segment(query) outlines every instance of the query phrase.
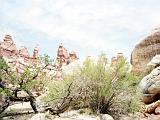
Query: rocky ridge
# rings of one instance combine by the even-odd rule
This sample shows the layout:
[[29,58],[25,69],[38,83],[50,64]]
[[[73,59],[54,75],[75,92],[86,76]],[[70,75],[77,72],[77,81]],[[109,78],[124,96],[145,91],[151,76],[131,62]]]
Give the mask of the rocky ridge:
[[68,51],[63,45],[64,44],[60,44],[57,51],[57,56],[55,62],[52,64],[45,65],[42,61],[39,60],[39,48],[37,45],[34,49],[32,55],[29,54],[27,47],[23,46],[21,46],[19,50],[18,50],[16,45],[13,40],[11,35],[5,35],[4,39],[0,43],[0,56],[4,56],[3,57],[11,67],[13,71],[15,71],[20,74],[24,72],[24,68],[26,67],[30,67],[33,68],[37,66],[37,65],[42,68],[44,68],[43,71],[48,74],[51,75],[55,76],[56,79],[61,79],[62,75],[62,67],[65,66],[66,66],[75,61],[79,59],[78,58],[76,52],[73,51],[69,52]]
[[18,50],[15,43],[14,42],[11,36],[10,35],[6,35],[2,42],[0,42],[0,56],[3,56],[8,63],[12,68],[12,70],[17,72],[19,73],[23,73],[24,69],[24,66],[33,66],[37,64],[38,62],[38,54],[39,52],[36,46],[33,52],[33,54],[34,55],[30,56],[28,50],[25,46],[23,46]]

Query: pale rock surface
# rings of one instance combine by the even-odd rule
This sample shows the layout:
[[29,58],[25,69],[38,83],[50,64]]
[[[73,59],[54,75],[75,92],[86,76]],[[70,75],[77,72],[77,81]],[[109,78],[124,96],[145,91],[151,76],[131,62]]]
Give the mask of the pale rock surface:
[[30,119],[28,120],[47,120],[45,118],[45,114],[43,113],[39,113],[35,115]]
[[160,55],[157,55],[153,57],[151,61],[147,64],[147,66],[151,66],[155,67],[160,66]]
[[158,94],[159,96],[160,90],[160,67],[158,67],[153,70],[152,71],[149,75],[146,76],[140,81],[139,86],[140,90],[143,95],[143,99],[144,103],[150,103],[155,101],[159,98],[155,98],[157,97]]
[[76,71],[77,72],[82,65],[82,62],[79,60],[77,60],[73,62],[66,66],[63,66],[62,69],[62,73],[66,75],[68,75],[72,74]]
[[100,120],[114,120],[113,117],[107,114],[101,114],[100,116]]
[[81,114],[80,114],[78,110],[73,110],[60,114],[60,117],[57,116],[57,117],[52,120],[114,120],[110,115],[106,114],[100,114],[99,116],[93,115],[89,115],[85,113]]
[[151,73],[146,76],[140,81],[139,86],[140,90],[142,94],[142,99],[144,103],[149,104],[146,108],[144,114],[144,118],[141,120],[160,120],[160,99],[159,101],[160,97],[160,55],[156,55],[148,64],[149,66],[153,66],[154,68],[151,72]]
[[4,111],[8,113],[17,112],[23,112],[21,113],[25,112],[29,112],[27,111],[33,112],[32,108],[30,104],[30,102],[25,102],[21,103],[17,103],[13,105],[11,105]]

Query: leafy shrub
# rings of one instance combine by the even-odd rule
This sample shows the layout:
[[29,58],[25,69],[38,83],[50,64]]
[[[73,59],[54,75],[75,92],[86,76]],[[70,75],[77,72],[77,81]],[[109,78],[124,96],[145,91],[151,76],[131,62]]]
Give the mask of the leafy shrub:
[[48,64],[52,64],[54,60],[55,59],[51,59],[49,55],[45,54],[44,55],[40,55],[39,58],[40,61],[47,65]]
[[[37,110],[36,100],[32,93],[32,88],[38,83],[39,83],[36,78],[39,77],[38,74],[40,70],[35,68],[36,69],[29,69],[27,66],[26,68],[22,74],[19,73],[10,68],[6,62],[3,58],[4,57],[0,56],[0,96],[3,96],[0,98],[4,99],[3,101],[5,102],[4,105],[7,104],[7,106],[0,106],[1,107],[4,109],[0,110],[0,113],[4,111],[9,105],[10,102],[13,101],[30,101],[32,107],[35,112],[39,112]],[[19,91],[24,91],[30,96],[22,97],[18,97],[18,95],[17,95]]]
[[[129,65],[124,58],[119,59],[116,64],[114,64],[110,65],[108,62],[105,54],[101,54],[98,60],[94,61],[88,58],[84,61],[83,65],[80,69],[76,71],[71,75],[69,75],[63,76],[64,81],[56,81],[51,84],[48,85],[49,89],[49,93],[47,97],[45,98],[45,102],[50,104],[57,105],[56,108],[63,107],[58,105],[59,104],[65,104],[64,99],[68,101],[66,99],[72,98],[72,101],[69,106],[75,109],[76,108],[89,108],[95,113],[106,113],[118,116],[118,114],[127,114],[130,112],[134,113],[135,112],[139,110],[139,101],[137,100],[136,87],[138,83],[139,77],[138,77],[134,75],[129,72]],[[65,103],[68,104],[67,102]]]

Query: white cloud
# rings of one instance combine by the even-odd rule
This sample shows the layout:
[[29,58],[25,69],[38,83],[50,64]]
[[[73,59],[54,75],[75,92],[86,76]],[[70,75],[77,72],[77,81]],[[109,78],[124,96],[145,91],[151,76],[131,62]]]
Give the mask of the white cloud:
[[[123,1],[119,2],[107,0],[47,0],[49,1],[43,0],[25,0],[21,1],[15,0],[17,1],[11,3],[6,0],[2,0],[3,7],[0,8],[2,12],[3,16],[12,22],[19,23],[23,28],[28,29],[45,34],[51,37],[61,38],[63,42],[67,43],[73,42],[80,46],[78,47],[84,48],[91,47],[95,49],[110,50],[119,51],[117,50],[126,51],[131,48],[126,47],[130,42],[126,43],[126,40],[124,36],[133,35],[132,32],[139,35],[144,33],[149,31],[147,30],[158,25],[160,20],[159,13],[160,8],[155,8],[151,6],[148,6],[149,2],[144,3],[144,6],[138,6],[142,2],[137,2],[134,0]],[[120,46],[124,41],[124,48],[120,48]],[[158,1],[154,0],[152,1]]]

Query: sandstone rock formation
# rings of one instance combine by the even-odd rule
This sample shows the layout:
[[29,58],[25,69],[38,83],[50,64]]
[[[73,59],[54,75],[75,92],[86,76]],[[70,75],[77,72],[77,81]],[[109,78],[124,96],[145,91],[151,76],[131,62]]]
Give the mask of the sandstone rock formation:
[[160,84],[160,67],[155,68],[149,75],[148,75],[144,77],[141,81],[139,85],[139,87],[143,95],[143,102],[146,103],[151,103],[159,99],[160,91],[160,86],[159,88]]
[[[139,86],[140,90],[142,94],[142,99],[144,103],[149,104],[146,108],[145,113],[144,111],[145,118],[142,120],[151,120],[149,119],[159,120],[160,118],[160,100],[159,102],[160,96],[160,65],[159,67],[160,63],[160,59],[159,55],[157,55],[147,64],[150,65],[154,67],[155,67],[150,74],[146,76],[140,81]],[[151,102],[152,104],[150,104]]]
[[160,101],[159,100],[147,106],[143,114],[144,115],[143,119],[140,120],[160,120]]
[[74,51],[70,52],[68,52],[68,50],[64,47],[62,43],[61,43],[58,48],[57,52],[56,63],[57,67],[61,67],[67,65],[75,60],[79,59],[78,58],[75,52]]
[[11,36],[10,35],[6,35],[4,39],[3,38],[3,42],[0,42],[0,55],[2,55],[8,58],[12,58],[10,57],[17,55],[18,51],[15,44],[14,43]]
[[62,43],[61,43],[58,48],[57,53],[57,55],[54,66],[55,66],[55,72],[56,70],[55,76],[57,79],[61,79],[62,74],[62,70],[64,66],[66,66],[75,61],[79,59],[78,58],[75,52],[74,51],[70,52],[68,52],[68,50],[64,47]]
[[137,44],[133,50],[131,55],[131,59],[132,69],[133,73],[137,74],[141,74],[141,72],[145,69],[147,64],[155,55],[160,54],[160,29],[156,29],[155,31],[150,34],[152,35],[150,35],[143,40],[138,44]]
[[64,44],[60,44],[57,51],[57,56],[54,65],[50,65],[52,64],[46,66],[45,63],[43,63],[38,59],[39,55],[39,47],[37,46],[35,47],[32,55],[29,54],[27,47],[23,46],[18,50],[16,46],[16,45],[12,39],[13,38],[9,35],[6,35],[2,42],[0,42],[0,56],[3,56],[8,63],[11,67],[13,71],[15,71],[20,74],[24,72],[24,68],[26,67],[30,67],[33,68],[37,65],[43,68],[44,66],[46,67],[42,70],[47,74],[55,76],[55,78],[60,79],[62,78],[62,68],[67,65],[77,60],[79,59],[74,51],[68,52],[66,48],[62,45]]
[[123,53],[117,53],[117,56],[116,57],[112,57],[111,61],[111,65],[114,65],[119,61],[124,58],[124,57]]
[[25,67],[32,66],[38,63],[38,49],[37,47],[34,49],[33,56],[30,56],[28,51],[26,47],[24,46],[23,46],[18,50],[16,46],[16,45],[12,39],[13,38],[9,35],[6,35],[2,42],[0,42],[0,55],[4,57],[8,63],[12,68],[12,70],[17,72],[19,73],[23,73]]
[[37,59],[39,56],[39,49],[38,44],[34,49],[33,54],[32,58],[33,56],[33,59]]

